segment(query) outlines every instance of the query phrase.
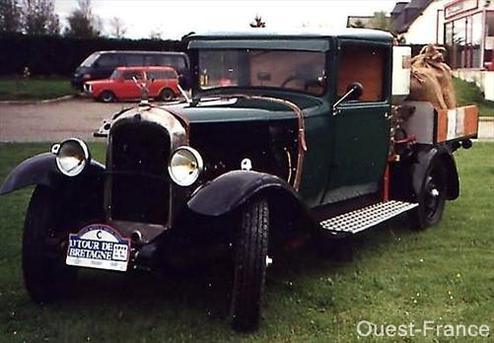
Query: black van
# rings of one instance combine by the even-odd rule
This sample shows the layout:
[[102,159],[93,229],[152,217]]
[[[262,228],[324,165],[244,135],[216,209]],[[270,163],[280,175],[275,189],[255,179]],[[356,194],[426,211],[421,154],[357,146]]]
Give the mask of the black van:
[[189,70],[189,61],[186,53],[174,52],[142,51],[97,51],[88,56],[75,71],[71,82],[73,87],[81,90],[84,82],[91,80],[108,78],[116,67],[123,66],[170,66],[174,67],[179,75],[188,76]]

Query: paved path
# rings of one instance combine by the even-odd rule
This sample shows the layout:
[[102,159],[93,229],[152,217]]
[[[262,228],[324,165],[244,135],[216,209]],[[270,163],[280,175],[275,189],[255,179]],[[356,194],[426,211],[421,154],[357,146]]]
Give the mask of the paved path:
[[[112,114],[125,107],[133,106],[137,103],[120,103],[104,104],[96,102],[91,99],[70,99],[72,100],[44,104],[14,105],[0,104],[0,142],[56,142],[69,137],[77,137],[87,140],[95,140],[91,133],[100,126],[103,119],[111,118]],[[481,121],[479,129],[479,140],[485,140],[494,141],[494,117],[491,121]]]
[[480,121],[479,126],[479,130],[478,134],[479,140],[488,141],[494,141],[494,118],[489,118],[489,120],[484,120]]
[[0,142],[54,142],[65,138],[74,137],[78,137],[87,140],[95,140],[92,136],[92,132],[101,125],[103,119],[111,118],[112,114],[118,111],[124,107],[128,107],[136,104],[122,103],[102,104],[89,99],[71,99],[71,100],[53,103],[43,104],[14,105],[0,104]]

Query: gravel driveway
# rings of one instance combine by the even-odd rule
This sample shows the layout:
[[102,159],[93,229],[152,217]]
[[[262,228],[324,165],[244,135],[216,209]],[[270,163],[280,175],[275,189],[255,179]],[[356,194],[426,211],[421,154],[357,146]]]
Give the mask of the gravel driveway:
[[[112,114],[126,107],[136,106],[138,103],[119,103],[103,104],[90,99],[81,98],[52,103],[15,105],[11,104],[0,104],[0,142],[56,142],[69,137],[77,137],[86,140],[96,140],[92,135],[93,131],[101,125],[103,119],[110,119]],[[494,140],[494,120],[480,121],[479,136],[480,140]]]
[[58,102],[39,104],[0,104],[0,142],[52,142],[59,141],[65,138],[76,137],[86,140],[95,140],[92,135],[93,131],[100,126],[103,119],[111,118],[112,114],[118,111],[124,107],[134,106],[138,103],[117,103],[105,104],[96,102],[91,99],[86,99],[74,99]]

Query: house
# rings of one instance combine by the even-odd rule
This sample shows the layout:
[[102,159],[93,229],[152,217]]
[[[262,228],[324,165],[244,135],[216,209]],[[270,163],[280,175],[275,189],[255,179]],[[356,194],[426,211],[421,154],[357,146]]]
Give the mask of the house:
[[450,0],[412,0],[408,2],[402,1],[397,2],[391,13],[391,18],[394,32],[401,35],[407,44],[427,44],[431,43],[443,45],[444,40],[444,35],[443,31],[444,23],[444,17],[443,13],[445,4]]
[[391,18],[394,32],[402,35],[406,44],[427,44],[431,43],[443,45],[449,50],[449,61],[457,76],[468,81],[474,81],[483,90],[486,99],[494,101],[494,0],[411,0],[411,1],[398,1],[391,13]]

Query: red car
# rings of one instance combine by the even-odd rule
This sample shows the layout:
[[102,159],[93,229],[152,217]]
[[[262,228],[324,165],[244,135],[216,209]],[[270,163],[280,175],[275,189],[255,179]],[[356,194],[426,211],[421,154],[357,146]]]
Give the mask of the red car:
[[177,97],[180,93],[177,86],[178,82],[178,76],[175,70],[171,67],[152,66],[150,67],[119,67],[115,69],[109,79],[89,81],[84,84],[84,91],[96,99],[105,102],[112,102],[116,100],[131,99],[136,99],[141,97],[141,92],[139,87],[134,80],[134,78],[140,81],[147,80],[147,85],[149,92],[148,97],[158,99],[164,101],[170,101]]

